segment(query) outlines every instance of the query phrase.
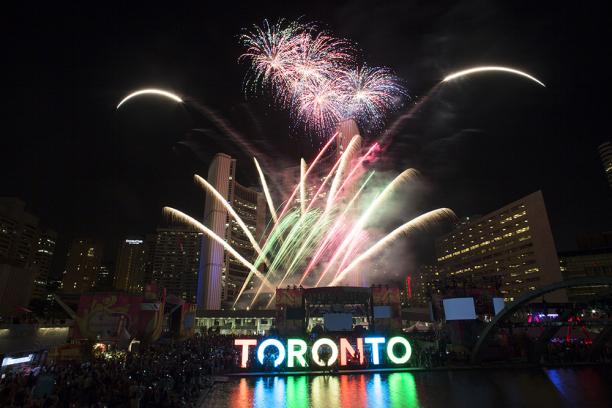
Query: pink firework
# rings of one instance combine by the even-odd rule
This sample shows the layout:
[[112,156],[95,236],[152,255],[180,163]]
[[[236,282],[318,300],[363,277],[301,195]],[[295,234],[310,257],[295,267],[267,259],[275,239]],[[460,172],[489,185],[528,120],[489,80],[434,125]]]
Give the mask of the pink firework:
[[307,129],[311,128],[320,133],[323,133],[334,127],[342,117],[344,106],[339,95],[339,89],[336,88],[338,82],[330,81],[318,81],[318,83],[306,86],[295,95],[293,107],[293,112],[298,123],[303,123]]
[[320,134],[328,133],[341,119],[354,118],[377,127],[384,121],[385,114],[394,107],[405,93],[398,80],[388,68],[355,67],[355,48],[351,42],[336,37],[325,31],[317,31],[316,26],[281,20],[273,26],[265,21],[263,27],[254,26],[253,30],[241,36],[241,42],[248,48],[241,58],[251,62],[251,71],[247,81],[247,90],[254,91],[261,87],[270,87],[278,104],[290,111],[297,124],[302,124],[306,130],[312,130]]
[[336,38],[325,32],[316,34],[310,30],[302,33],[295,38],[295,59],[292,65],[292,71],[287,73],[297,82],[316,83],[322,81],[331,79],[339,69],[347,66],[353,62],[354,58],[354,54],[352,46],[348,41]]
[[277,24],[271,25],[265,20],[262,28],[254,24],[252,31],[240,35],[240,42],[247,47],[246,52],[241,55],[240,59],[251,61],[251,72],[247,78],[246,87],[254,92],[258,87],[271,86],[277,94],[284,92],[286,87],[286,75],[293,69],[292,65],[296,57],[296,39],[304,27],[296,22],[287,23],[281,19]]

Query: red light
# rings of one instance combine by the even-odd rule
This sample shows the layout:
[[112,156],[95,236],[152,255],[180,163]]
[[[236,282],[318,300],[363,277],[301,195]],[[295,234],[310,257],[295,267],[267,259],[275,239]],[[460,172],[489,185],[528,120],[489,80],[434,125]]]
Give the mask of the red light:
[[409,299],[413,298],[412,297],[411,279],[411,277],[409,274],[406,279],[407,297]]

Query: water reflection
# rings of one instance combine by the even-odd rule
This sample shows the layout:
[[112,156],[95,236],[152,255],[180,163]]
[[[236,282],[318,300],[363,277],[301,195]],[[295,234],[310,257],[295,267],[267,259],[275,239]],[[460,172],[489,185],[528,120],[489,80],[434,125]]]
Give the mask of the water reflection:
[[415,382],[413,374],[409,373],[394,373],[389,375],[374,374],[370,375],[362,374],[357,375],[327,376],[301,376],[242,378],[224,385],[218,385],[204,406],[245,408],[250,407],[260,408],[283,407],[289,408],[332,407],[379,407],[383,406],[400,407],[418,407]]
[[419,405],[417,395],[415,380],[413,375],[402,375],[410,373],[394,373],[388,376],[388,388],[390,401],[393,408],[402,407],[412,407],[417,408]]
[[289,408],[305,408],[309,407],[309,397],[307,377],[303,376],[297,377],[292,376],[287,378],[287,397],[286,406]]
[[203,405],[204,407],[223,408],[227,407],[244,408],[251,407],[262,408],[375,407],[408,407],[413,408],[435,406],[500,406],[608,406],[612,400],[612,373],[609,367],[576,369],[543,370],[539,369],[440,371],[371,374],[271,377],[253,377],[234,379],[225,384],[218,384]]

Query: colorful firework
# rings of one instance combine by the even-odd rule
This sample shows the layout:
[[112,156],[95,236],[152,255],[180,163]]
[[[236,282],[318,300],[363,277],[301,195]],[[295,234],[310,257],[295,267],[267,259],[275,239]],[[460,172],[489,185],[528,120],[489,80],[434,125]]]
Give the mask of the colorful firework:
[[[246,235],[257,254],[255,261],[247,260],[223,238],[197,220],[173,208],[164,207],[165,214],[200,231],[221,246],[238,262],[248,268],[249,272],[234,304],[272,306],[276,287],[285,284],[315,286],[326,285],[330,286],[348,283],[358,270],[402,237],[435,224],[456,217],[450,209],[442,208],[420,215],[384,235],[371,225],[374,217],[383,219],[389,199],[404,185],[413,181],[419,174],[413,169],[405,170],[378,192],[375,188],[362,195],[365,187],[371,187],[374,171],[368,172],[364,164],[380,154],[382,142],[392,136],[404,121],[408,120],[441,84],[476,73],[498,71],[523,76],[543,86],[539,80],[521,71],[505,67],[486,66],[467,69],[448,76],[398,119],[383,135],[379,142],[362,149],[360,135],[355,136],[324,177],[308,177],[309,173],[328,160],[320,160],[340,132],[334,133],[309,165],[302,159],[300,163],[300,176],[293,192],[277,215],[263,170],[255,158],[255,164],[274,223],[261,242],[257,242],[239,215],[207,181],[196,175],[194,180],[215,199],[220,200]],[[242,57],[252,62],[251,75],[247,83],[254,87],[270,86],[280,100],[291,108],[295,119],[319,131],[323,131],[348,118],[382,124],[385,114],[396,106],[404,92],[395,76],[387,68],[351,67],[354,61],[351,44],[325,33],[317,33],[314,26],[282,21],[271,27],[266,21],[263,28],[255,27],[253,31],[241,37],[248,50]],[[225,122],[207,108],[200,107],[201,111],[248,151],[253,151],[249,144]],[[144,94],[161,95],[181,103],[179,96],[155,89],[146,89],[127,95],[117,107],[136,96]],[[252,280],[257,290],[246,290]],[[308,192],[317,190],[315,194],[308,198]]]
[[286,73],[291,71],[295,56],[295,49],[297,45],[297,37],[304,28],[296,22],[287,22],[281,19],[277,24],[271,25],[265,20],[262,27],[254,25],[251,31],[240,36],[241,43],[247,48],[240,58],[250,61],[251,67],[246,83],[246,89],[254,90],[264,86],[269,86],[276,92],[282,95],[282,91],[286,88]]
[[296,126],[303,125],[306,130],[313,131],[320,135],[326,134],[342,120],[351,118],[375,127],[383,125],[386,114],[397,106],[406,94],[397,77],[387,68],[357,67],[355,47],[349,41],[335,37],[326,31],[320,31],[314,24],[280,21],[272,26],[265,20],[262,27],[256,26],[239,38],[247,51],[239,58],[250,62],[250,69],[247,75],[245,90],[254,93],[266,88],[271,90],[278,105],[290,111]]
[[404,89],[400,86],[398,78],[387,68],[372,68],[364,66],[358,68],[343,72],[339,78],[344,98],[343,104],[349,117],[359,118],[363,121],[370,121],[380,125],[384,120],[386,113],[394,108],[405,93]]
[[[417,178],[418,172],[412,169],[404,171],[382,189],[378,190],[371,184],[375,173],[364,168],[364,163],[378,153],[378,144],[374,143],[361,149],[361,136],[355,135],[338,160],[333,163],[322,161],[331,167],[326,177],[307,177],[309,172],[321,165],[319,153],[309,165],[300,160],[300,176],[293,193],[259,245],[255,246],[257,255],[252,262],[241,257],[236,259],[250,270],[243,284],[233,306],[270,307],[274,301],[274,288],[288,284],[312,286],[350,284],[358,267],[394,243],[399,237],[455,216],[449,209],[439,209],[416,218],[386,235],[381,235],[373,225],[373,217],[383,217],[390,198]],[[218,242],[223,241],[209,229],[189,216],[172,209],[166,209],[167,213],[193,226]],[[215,199],[222,199],[221,195],[214,192],[211,185],[196,176],[196,182],[207,190]],[[236,212],[228,210],[229,216],[235,219],[242,228],[243,223]],[[240,255],[226,241],[223,246],[233,256]],[[263,187],[266,192],[265,176],[258,167]],[[308,197],[306,192],[317,190],[316,195]],[[317,196],[327,197],[315,205]],[[323,151],[329,147],[329,143],[324,146]],[[368,188],[368,194],[362,194]]]

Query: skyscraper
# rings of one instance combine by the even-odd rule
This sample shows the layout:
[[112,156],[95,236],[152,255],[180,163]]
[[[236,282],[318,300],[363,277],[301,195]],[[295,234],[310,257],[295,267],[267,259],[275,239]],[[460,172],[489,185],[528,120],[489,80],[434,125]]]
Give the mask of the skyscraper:
[[32,297],[35,299],[43,299],[46,297],[49,280],[49,274],[51,267],[52,260],[54,255],[57,238],[57,234],[55,231],[47,229],[39,229],[37,237],[37,243],[35,252],[33,257],[32,264],[36,269]]
[[94,239],[86,238],[79,238],[72,241],[67,257],[66,267],[63,274],[61,290],[65,293],[70,294],[80,294],[91,290],[94,286],[97,280],[102,261],[102,255],[103,247],[102,243]]
[[37,217],[25,211],[25,203],[17,198],[3,197],[0,200],[0,260],[9,261],[17,267],[25,267],[31,264],[37,245],[37,230],[39,221]]
[[152,254],[151,261],[152,279],[156,281],[171,294],[175,295],[190,303],[195,303],[196,299],[200,255],[201,233],[188,228],[181,227],[179,228],[158,228],[151,245]]
[[598,146],[598,149],[604,169],[605,175],[609,185],[611,189],[612,187],[612,142],[605,142]]
[[[351,141],[354,136],[360,136],[360,131],[357,124],[352,118],[341,122],[338,126],[337,131],[338,133],[336,143],[335,159],[339,159],[346,150]],[[350,274],[348,278],[345,280],[347,285],[356,286],[366,286],[365,278],[363,269],[359,268],[359,269]],[[357,184],[353,183],[349,183],[349,185],[344,187],[343,193],[343,197],[351,197],[357,192]],[[361,139],[359,139],[356,146],[357,148],[356,153],[352,156],[347,157],[349,163],[353,162],[361,153]],[[350,171],[350,165],[345,174],[345,178]]]
[[[19,296],[20,299],[28,298],[24,306],[28,305],[30,297],[40,299],[45,298],[51,264],[55,249],[57,235],[55,231],[40,227],[38,218],[25,210],[25,203],[17,198],[3,197],[0,201],[0,264],[6,264],[11,266],[10,270],[14,272],[29,276],[32,281],[33,285],[28,285],[30,291],[27,295]],[[25,289],[21,286],[18,290]],[[13,290],[17,290],[16,286]]]
[[114,272],[115,264],[107,262],[103,262],[100,267],[96,276],[94,287],[94,291],[109,291],[113,289],[114,285]]
[[[502,286],[500,290],[506,301],[511,301],[525,292],[562,280],[556,251],[542,194],[538,191],[486,215],[463,223],[436,241],[436,255],[440,271],[448,278],[456,279],[485,278],[500,278]],[[559,291],[546,296],[546,300],[559,301],[566,301],[565,291]]]
[[129,238],[122,241],[120,245],[117,257],[117,262],[115,270],[115,280],[114,285],[116,289],[134,293],[143,291],[145,280],[145,271],[147,256],[147,243],[142,239]]
[[[219,243],[205,237],[202,241],[202,256],[201,260],[198,287],[198,307],[213,310],[220,309],[224,303],[228,304],[233,303],[241,288],[248,274],[249,270],[225,251]],[[223,196],[245,223],[256,240],[260,239],[264,231],[266,218],[266,203],[264,195],[255,189],[248,188],[238,183],[235,178],[236,168],[236,160],[226,154],[218,153],[213,159],[208,172],[207,181]],[[228,213],[226,207],[211,195],[207,194],[205,206],[204,219],[205,225],[217,234],[222,237],[248,260],[253,261],[256,257],[256,253],[248,238],[238,224]]]

